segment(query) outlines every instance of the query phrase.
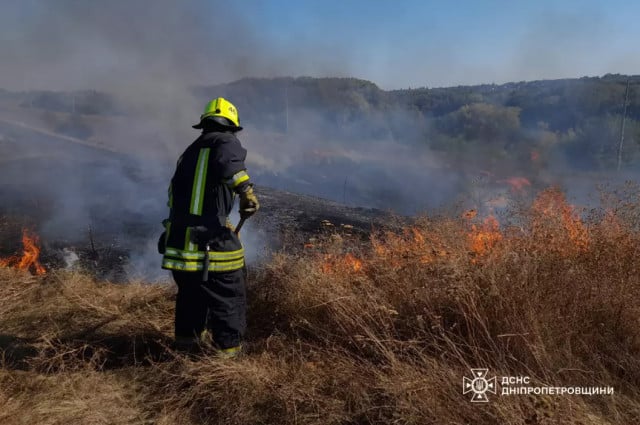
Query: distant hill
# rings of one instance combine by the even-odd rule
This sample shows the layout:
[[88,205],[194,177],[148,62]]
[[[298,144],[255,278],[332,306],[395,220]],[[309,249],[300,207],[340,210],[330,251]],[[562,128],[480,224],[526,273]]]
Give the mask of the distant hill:
[[258,128],[297,133],[311,130],[323,132],[335,138],[392,139],[401,142],[419,142],[435,150],[458,155],[485,156],[516,160],[531,156],[564,158],[579,168],[607,168],[614,165],[620,132],[626,89],[629,82],[625,128],[624,163],[628,165],[640,161],[640,76],[606,75],[595,77],[440,88],[423,88],[385,91],[368,81],[351,78],[307,78],[244,79],[228,84],[195,88],[193,93],[204,101],[215,96],[225,96],[237,103],[244,121]]
[[[623,103],[626,83],[631,82],[627,113],[630,118],[640,121],[640,75],[631,76],[608,74],[602,77],[585,77],[577,79],[548,80],[440,88],[421,88],[386,91],[369,81],[353,78],[332,78],[290,77],[265,79],[247,78],[221,85],[194,87],[193,93],[205,101],[217,96],[232,98],[242,112],[242,118],[254,126],[284,127],[286,123],[286,111],[302,108],[321,112],[322,116],[337,125],[346,125],[351,120],[365,120],[400,109],[418,113],[424,117],[441,117],[456,111],[465,105],[480,103],[519,108],[522,125],[530,126],[542,121],[547,122],[552,130],[565,130],[579,125],[583,120],[604,114],[620,114]],[[111,95],[92,90],[73,92],[40,91],[18,92],[0,90],[0,99],[10,99],[22,105],[60,112],[75,112],[85,114],[114,115],[126,114],[128,110]]]
[[401,109],[418,113],[424,117],[441,117],[456,111],[465,105],[483,103],[521,109],[521,120],[523,125],[536,125],[540,121],[545,121],[554,130],[564,130],[579,125],[582,120],[604,114],[616,114],[621,112],[627,80],[630,82],[630,93],[627,113],[630,118],[640,120],[640,94],[637,89],[640,84],[640,76],[628,76],[616,74],[602,77],[585,77],[578,79],[568,79],[510,83],[499,85],[491,84],[430,89],[425,87],[421,88],[384,91],[369,81],[352,78],[309,78],[242,79],[232,83],[214,86],[197,87],[193,92],[204,100],[220,95],[232,98],[243,112],[245,120],[255,123],[283,125],[286,108],[307,108],[323,112],[323,116],[332,119],[336,125],[344,124],[350,119],[364,119],[373,117],[378,113],[387,113]]
[[[532,155],[543,160],[566,161],[572,166],[583,169],[606,169],[616,166],[625,97],[628,85],[623,166],[634,166],[640,159],[640,76],[616,75],[596,77],[439,88],[421,88],[385,91],[371,82],[353,78],[276,78],[266,79],[248,78],[222,85],[194,87],[192,94],[202,103],[216,96],[226,96],[238,106],[243,124],[253,129],[291,135],[296,137],[313,135],[317,140],[382,140],[421,145],[450,156],[463,159],[504,160],[519,162]],[[130,114],[129,109],[109,94],[92,91],[70,93],[50,92],[16,92],[0,91],[0,102],[28,107],[79,114],[95,114],[113,116]],[[76,138],[83,132],[67,129]]]

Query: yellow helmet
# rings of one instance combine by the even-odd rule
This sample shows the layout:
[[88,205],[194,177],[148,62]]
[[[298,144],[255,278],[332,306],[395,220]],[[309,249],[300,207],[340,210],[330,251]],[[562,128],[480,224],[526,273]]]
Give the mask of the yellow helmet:
[[240,125],[237,109],[232,103],[221,97],[219,97],[209,102],[206,106],[203,113],[200,117],[200,123],[192,127],[198,129],[203,128],[203,120],[210,118],[218,123],[218,124],[231,130],[238,131],[242,129]]

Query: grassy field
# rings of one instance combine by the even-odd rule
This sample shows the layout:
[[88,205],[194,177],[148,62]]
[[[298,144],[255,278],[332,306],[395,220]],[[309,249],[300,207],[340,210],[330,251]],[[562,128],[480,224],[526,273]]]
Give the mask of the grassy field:
[[[603,201],[603,208],[579,215],[556,189],[542,192],[532,205],[498,221],[469,210],[459,217],[424,218],[402,232],[375,232],[366,243],[344,234],[327,234],[301,247],[298,254],[277,254],[269,263],[250,271],[250,321],[245,355],[237,360],[220,359],[207,352],[192,358],[170,351],[174,289],[170,286],[139,284],[121,285],[95,281],[79,272],[52,271],[40,276],[0,267],[0,424],[263,424],[637,424],[640,420],[640,217],[636,186]],[[513,395],[489,394],[489,403],[470,403],[470,394],[462,394],[462,383],[470,368],[488,368],[490,377],[529,376],[533,386],[614,387],[611,395]]]

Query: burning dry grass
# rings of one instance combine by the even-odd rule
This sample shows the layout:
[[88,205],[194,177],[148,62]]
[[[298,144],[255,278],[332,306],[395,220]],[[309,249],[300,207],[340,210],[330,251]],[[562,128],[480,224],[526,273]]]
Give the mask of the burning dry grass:
[[16,255],[6,258],[0,258],[0,267],[13,267],[20,270],[32,271],[34,274],[39,275],[46,273],[45,268],[40,263],[38,259],[40,252],[38,235],[33,235],[26,227],[22,232],[22,240],[23,250],[22,255]]
[[[637,202],[620,203],[584,218],[556,189],[541,193],[531,209],[509,220],[480,217],[469,211],[458,219],[423,219],[399,233],[376,233],[366,245],[334,233],[293,255],[281,254],[251,276],[250,330],[245,357],[232,362],[209,355],[194,358],[175,354],[167,349],[172,323],[172,289],[139,284],[123,286],[93,282],[79,275],[53,272],[39,278],[0,268],[0,338],[4,338],[4,365],[0,372],[0,423],[82,423],[367,424],[511,423],[634,424],[640,420],[640,222]],[[530,376],[534,385],[615,387],[615,394],[587,396],[531,395],[491,396],[489,404],[472,404],[462,392],[462,380],[472,366],[488,368],[493,376]]]

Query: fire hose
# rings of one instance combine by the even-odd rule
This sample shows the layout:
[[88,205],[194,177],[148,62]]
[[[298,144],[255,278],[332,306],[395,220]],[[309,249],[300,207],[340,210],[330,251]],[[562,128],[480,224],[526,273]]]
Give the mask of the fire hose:
[[238,236],[241,229],[248,217],[244,216],[243,215],[235,228],[234,233]]

